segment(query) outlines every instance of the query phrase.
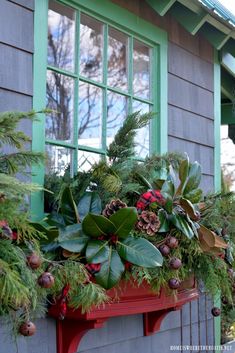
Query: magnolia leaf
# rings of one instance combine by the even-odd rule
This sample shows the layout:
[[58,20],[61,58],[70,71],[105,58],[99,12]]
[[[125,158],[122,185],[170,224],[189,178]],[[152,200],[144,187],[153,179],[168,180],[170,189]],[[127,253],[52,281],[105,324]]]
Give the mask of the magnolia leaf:
[[64,228],[66,226],[66,222],[65,219],[62,214],[55,212],[53,212],[47,216],[46,221],[49,225],[54,226],[58,228]]
[[184,192],[184,198],[190,201],[191,201],[191,203],[195,204],[199,202],[202,198],[203,194],[203,191],[200,189],[197,189],[193,190],[187,193]]
[[108,260],[101,264],[101,268],[99,272],[95,274],[96,282],[104,288],[109,289],[115,286],[120,280],[125,268],[117,251],[110,246],[109,249]]
[[168,180],[166,180],[162,186],[161,191],[162,196],[166,199],[168,199],[172,200],[174,196],[175,191],[175,187],[172,181]]
[[101,200],[98,193],[96,192],[86,191],[88,192],[85,192],[79,201],[78,205],[77,207],[80,219],[83,220],[85,216],[89,213],[98,214],[100,214],[102,210],[101,204]]
[[101,215],[97,215],[90,213],[83,219],[82,225],[82,229],[85,234],[91,237],[98,237],[102,235],[114,234],[116,232],[116,228],[114,224],[107,218]]
[[109,252],[109,248],[107,240],[106,242],[98,240],[91,240],[93,241],[89,241],[89,242],[86,249],[86,259],[88,263],[100,263],[104,262],[108,260]]
[[77,223],[79,223],[79,218],[77,208],[73,198],[72,193],[70,187],[65,187],[62,193],[62,195],[60,201],[60,206],[59,210],[63,217],[67,225]]
[[188,176],[189,168],[189,159],[187,155],[187,158],[182,161],[181,162],[179,168],[179,175],[180,183],[177,189],[176,194],[177,195],[181,195],[185,187],[186,181]]
[[158,231],[158,233],[167,232],[169,231],[169,223],[167,217],[167,215],[165,211],[161,209],[160,211],[159,209],[158,215],[160,222],[160,227]]
[[120,256],[127,261],[138,266],[142,266],[148,268],[153,268],[158,266],[162,266],[163,260],[162,256],[160,252],[154,245],[144,238],[139,238],[129,237],[122,241],[118,241],[117,246],[117,250]]
[[136,207],[127,207],[121,209],[113,214],[109,219],[115,226],[116,228],[115,233],[118,237],[122,238],[126,238],[129,234],[133,228],[138,219]]
[[188,200],[184,198],[180,198],[179,202],[180,204],[180,205],[188,215],[191,219],[197,221],[198,219],[198,214],[195,209],[192,203]]
[[186,220],[181,216],[177,214],[173,214],[169,216],[169,218],[170,222],[179,230],[190,239],[193,238],[194,234],[193,230],[192,229]]
[[80,252],[84,249],[88,242],[89,238],[85,236],[82,232],[81,228],[81,224],[73,224],[75,225],[70,225],[64,228],[59,230],[59,235],[58,240],[59,244],[62,248],[75,253]]
[[198,230],[200,244],[202,242],[203,244],[206,243],[208,247],[213,248],[217,248],[222,249],[220,248],[226,249],[228,246],[228,244],[220,237],[215,234],[215,233],[204,226],[202,225],[201,224],[199,229]]
[[200,183],[201,179],[201,167],[199,163],[197,162],[192,163],[189,170],[188,179],[186,185],[184,189],[184,196],[193,190],[197,189]]

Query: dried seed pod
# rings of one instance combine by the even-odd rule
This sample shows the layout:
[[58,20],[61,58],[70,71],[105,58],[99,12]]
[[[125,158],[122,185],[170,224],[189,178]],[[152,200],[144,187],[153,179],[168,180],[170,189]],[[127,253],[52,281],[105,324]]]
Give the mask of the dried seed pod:
[[164,257],[165,255],[165,257],[169,255],[170,253],[170,248],[166,245],[164,244],[159,246],[159,250]]
[[36,327],[34,323],[30,321],[28,321],[24,323],[19,327],[19,333],[24,336],[30,336],[34,335],[36,331]]
[[171,236],[167,238],[165,243],[170,249],[174,249],[178,247],[178,239],[172,236]]
[[221,309],[217,307],[213,307],[211,311],[212,315],[216,317],[219,316],[220,316],[221,313]]
[[168,282],[168,286],[172,289],[178,289],[181,283],[180,280],[179,280],[175,278],[171,278]]
[[175,269],[175,270],[179,269],[182,265],[182,263],[180,259],[175,257],[171,258],[171,259],[169,263],[171,269]]
[[35,253],[33,252],[31,255],[27,256],[27,262],[28,266],[32,268],[32,269],[36,269],[40,267],[42,263],[41,257]]
[[44,272],[38,279],[38,284],[43,288],[51,288],[54,284],[54,279],[53,275],[49,272]]

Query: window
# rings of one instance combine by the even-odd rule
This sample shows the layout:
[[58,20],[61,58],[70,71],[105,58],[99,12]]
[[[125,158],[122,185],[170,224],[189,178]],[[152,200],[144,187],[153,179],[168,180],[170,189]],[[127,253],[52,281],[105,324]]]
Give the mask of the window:
[[[33,182],[43,185],[45,172],[57,171],[60,175],[69,164],[72,174],[79,170],[86,170],[96,161],[106,155],[106,148],[128,113],[139,110],[143,112],[153,111],[158,114],[151,122],[151,126],[140,131],[137,139],[136,156],[140,159],[153,152],[162,153],[167,151],[167,33],[109,0],[41,0],[35,2],[34,37],[34,85],[33,108],[38,112],[46,106],[54,111],[46,116],[42,114],[38,115],[38,120],[33,122],[32,137],[32,149],[36,151],[47,152],[49,157],[46,167],[33,167]],[[31,198],[31,208],[36,220],[43,215],[43,194],[39,192]]]
[[[54,170],[62,174],[65,167],[70,165],[75,173],[77,169],[86,170],[106,152],[106,148],[112,140],[128,113],[139,110],[143,113],[154,110],[153,87],[154,82],[151,73],[155,54],[151,45],[126,31],[120,30],[107,22],[86,14],[82,10],[72,8],[55,1],[50,0],[48,14],[47,81],[46,85],[47,107],[54,111],[46,116],[46,148],[48,157],[47,172]],[[149,134],[149,125],[139,131],[136,141],[136,156],[143,159],[149,152],[150,143]]]

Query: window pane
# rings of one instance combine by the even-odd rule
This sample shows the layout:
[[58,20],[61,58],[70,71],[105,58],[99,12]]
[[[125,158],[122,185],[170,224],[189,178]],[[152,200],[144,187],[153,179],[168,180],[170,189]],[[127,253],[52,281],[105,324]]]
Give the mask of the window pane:
[[56,173],[57,171],[58,175],[62,175],[64,174],[66,170],[70,170],[72,161],[72,150],[70,149],[59,146],[50,145],[46,145],[46,153],[47,157],[46,168],[46,174]]
[[[147,126],[143,127],[137,131],[137,134],[135,138],[136,148],[135,146],[136,155],[141,158],[144,158],[149,155],[149,132],[150,128],[149,123]],[[150,109],[149,105],[135,100],[133,100],[133,112],[138,111],[142,114],[147,113],[151,110]]]
[[74,83],[73,79],[63,75],[57,73],[53,71],[48,71],[47,76],[47,108],[51,109],[55,111],[46,116],[46,137],[49,138],[69,142],[71,142],[73,138],[73,107],[74,87]]
[[79,89],[79,113],[78,120],[79,118],[78,131],[79,144],[92,147],[101,147],[102,127],[102,89],[93,85],[84,82],[80,82]]
[[102,72],[103,50],[103,24],[100,22],[86,15],[82,14],[81,16],[80,35],[80,74],[88,78],[101,82],[102,80]]
[[112,28],[109,29],[108,46],[108,85],[112,87],[117,87],[127,91],[127,78],[128,56],[128,37],[124,34]]
[[126,97],[113,92],[108,92],[107,116],[107,145],[109,145],[112,141],[114,136],[122,124],[127,114],[127,101]]
[[134,95],[139,97],[146,98],[150,98],[150,48],[145,45],[142,43],[136,40],[134,40],[133,61],[133,89]]
[[75,30],[75,11],[69,7],[65,6],[53,1],[49,1],[48,26],[48,64],[61,68],[69,70],[74,70],[74,54],[75,50],[74,46]]
[[93,167],[96,162],[97,164],[100,160],[101,156],[102,155],[94,153],[86,151],[83,151],[79,150],[78,153],[78,170],[81,171],[87,171],[91,169],[91,167]]

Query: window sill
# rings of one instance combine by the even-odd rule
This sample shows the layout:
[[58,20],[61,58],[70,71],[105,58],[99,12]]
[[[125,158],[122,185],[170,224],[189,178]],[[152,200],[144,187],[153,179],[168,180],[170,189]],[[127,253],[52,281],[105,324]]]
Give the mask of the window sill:
[[[198,298],[198,292],[194,276],[183,282],[175,295],[163,288],[158,295],[152,293],[149,286],[145,284],[138,287],[134,287],[129,283],[123,283],[118,291],[118,299],[114,299],[112,302],[93,309],[86,313],[81,313],[81,309],[69,309],[64,320],[59,320],[59,305],[55,303],[49,310],[49,315],[57,319],[57,353],[75,353],[84,334],[91,329],[101,328],[108,319],[112,317],[122,316],[136,314],[143,314],[144,324],[144,335],[147,336],[153,334],[159,330],[163,319],[169,312],[180,309],[186,303]],[[111,298],[117,297],[117,290],[112,289],[107,292]]]

